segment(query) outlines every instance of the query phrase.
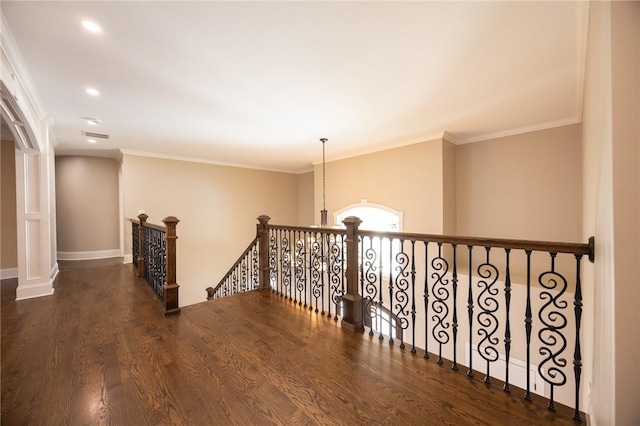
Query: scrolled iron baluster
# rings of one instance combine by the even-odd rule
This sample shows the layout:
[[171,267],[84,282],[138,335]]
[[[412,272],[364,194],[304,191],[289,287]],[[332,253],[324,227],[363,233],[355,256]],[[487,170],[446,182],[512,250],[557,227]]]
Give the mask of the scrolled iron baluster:
[[[339,305],[344,294],[343,290],[344,272],[344,257],[343,236],[340,234],[340,243],[338,243],[337,234],[336,239],[332,244],[330,250],[330,257],[331,262],[330,272],[331,270],[330,279],[330,298],[335,307],[334,319],[337,320],[338,316]],[[329,308],[328,316],[331,316],[331,309]]]
[[240,292],[244,292],[247,291],[247,282],[248,270],[246,257],[245,255],[242,259],[240,266]]
[[269,245],[269,270],[270,268],[269,277],[269,289],[272,291],[277,291],[277,283],[278,263],[277,259],[278,251],[278,240],[275,234],[275,230],[270,230]]
[[282,252],[281,257],[282,265],[281,269],[282,279],[282,296],[290,299],[291,291],[290,293],[291,279],[292,279],[291,272],[292,260],[291,255],[290,240],[289,236],[291,231],[286,232],[286,230],[281,242],[281,250]]
[[432,294],[434,298],[431,305],[433,312],[432,319],[435,323],[432,330],[432,334],[439,347],[438,357],[436,362],[441,365],[443,364],[442,353],[442,348],[450,341],[450,336],[448,331],[450,324],[447,320],[449,309],[447,302],[449,298],[450,293],[447,287],[449,280],[445,278],[449,268],[447,260],[442,255],[442,243],[438,243],[438,256],[431,260],[431,265],[434,271],[431,275],[434,280],[432,287]]
[[294,303],[302,304],[302,296],[305,287],[304,282],[306,280],[305,267],[305,246],[303,236],[298,232],[296,237],[295,246],[295,282]]
[[150,273],[151,267],[151,259],[152,251],[150,234],[148,226],[144,228],[144,238],[145,242],[144,247],[145,252],[144,255],[144,278],[149,282]]
[[329,242],[332,235],[330,234],[322,234],[321,260],[321,264],[322,268],[321,273],[321,288],[320,297],[321,305],[320,314],[323,315],[325,314],[325,294],[326,282],[328,271],[328,261],[327,257],[328,247]]
[[568,305],[567,301],[561,299],[568,286],[565,278],[555,270],[555,258],[558,253],[551,252],[551,270],[541,273],[537,282],[544,288],[556,292],[555,296],[549,291],[542,291],[539,298],[546,301],[538,312],[538,318],[541,322],[543,327],[538,332],[538,338],[543,346],[539,350],[539,354],[545,357],[538,367],[539,374],[550,386],[550,396],[548,406],[549,410],[555,411],[554,396],[554,388],[565,384],[567,380],[566,375],[562,370],[567,364],[566,358],[559,357],[567,347],[567,341],[565,337],[560,331],[566,327],[568,322],[567,317],[559,310],[566,309]]
[[252,288],[257,289],[259,285],[259,244],[255,243],[251,254],[252,258],[251,260],[253,275],[253,284]]
[[367,308],[365,314],[371,318],[371,327],[369,333],[372,337],[374,326],[374,321],[378,320],[376,305],[377,289],[376,285],[377,279],[376,273],[377,269],[376,264],[377,254],[373,247],[373,238],[368,237],[369,247],[364,251],[364,242],[362,244],[364,252],[362,256],[363,260],[362,264],[364,271],[362,274],[362,279],[367,283],[363,285],[362,295],[366,302]]
[[162,232],[160,236],[161,238],[160,243],[161,241],[161,252],[162,256],[161,263],[161,273],[159,285],[160,289],[160,299],[164,301],[164,284],[166,281],[166,261],[167,257],[166,242],[166,232]]
[[[322,285],[321,280],[323,275],[322,270],[323,258],[322,254],[322,234],[318,233],[313,238],[311,245],[310,263],[311,273],[311,285],[310,289],[312,297],[315,301],[315,312],[319,312],[318,305],[319,305],[318,301],[322,293],[321,292]],[[313,311],[313,304],[310,300],[309,309]],[[321,238],[320,242],[318,241],[318,237]]]
[[499,343],[499,338],[493,335],[497,332],[499,322],[495,314],[499,307],[498,300],[494,297],[499,294],[498,288],[494,286],[499,276],[498,270],[494,265],[490,263],[490,247],[486,247],[486,261],[478,266],[477,272],[481,279],[478,281],[477,286],[482,289],[478,296],[477,301],[480,311],[477,316],[479,328],[477,332],[481,339],[477,346],[479,355],[487,362],[486,373],[484,380],[485,383],[490,383],[490,363],[498,360],[499,356],[499,352],[496,347]]
[[238,279],[238,272],[237,269],[233,275],[232,282],[231,294],[235,294],[237,293],[239,277]]
[[[399,321],[401,329],[405,330],[409,327],[409,322],[407,318],[409,314],[408,307],[410,298],[408,292],[410,288],[409,273],[408,268],[410,265],[410,257],[404,250],[404,240],[400,240],[400,251],[396,254],[395,258],[397,265],[394,267],[397,272],[395,279],[395,285],[396,289],[395,296],[395,304],[394,306],[395,312],[392,311],[389,320],[391,325],[393,321],[393,316]],[[400,348],[405,349],[404,336],[404,332],[400,337]]]

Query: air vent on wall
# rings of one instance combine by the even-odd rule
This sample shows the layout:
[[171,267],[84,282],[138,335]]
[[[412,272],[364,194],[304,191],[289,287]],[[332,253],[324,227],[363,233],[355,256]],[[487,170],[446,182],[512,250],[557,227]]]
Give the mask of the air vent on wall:
[[109,137],[109,135],[105,134],[90,132],[88,132],[82,131],[82,134],[87,137],[91,138],[95,138],[108,139]]

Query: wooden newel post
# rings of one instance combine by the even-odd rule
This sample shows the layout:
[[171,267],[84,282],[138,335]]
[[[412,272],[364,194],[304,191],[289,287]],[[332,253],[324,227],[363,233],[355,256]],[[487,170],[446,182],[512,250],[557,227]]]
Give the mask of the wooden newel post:
[[258,289],[269,289],[270,274],[269,257],[269,239],[268,224],[270,217],[266,215],[262,215],[257,218],[259,222],[257,226],[257,236],[259,240],[259,284]]
[[214,289],[213,287],[209,287],[205,289],[207,293],[207,300],[213,300],[215,296],[214,295]]
[[138,217],[140,224],[138,230],[139,237],[138,240],[138,259],[136,259],[137,265],[137,277],[144,277],[144,267],[145,244],[145,230],[144,232],[145,223],[148,217],[149,216],[143,213],[138,215]]
[[359,276],[358,242],[357,230],[362,221],[353,215],[343,220],[347,230],[347,238],[346,275],[347,289],[346,294],[342,296],[342,303],[343,311],[342,326],[355,332],[360,332],[364,330],[363,321],[363,301],[361,296],[358,291]]
[[163,312],[165,316],[178,313],[180,312],[178,294],[179,285],[176,282],[176,242],[177,238],[176,231],[176,226],[179,221],[175,216],[168,216],[162,220],[166,227],[166,276],[166,281],[163,286],[164,301]]

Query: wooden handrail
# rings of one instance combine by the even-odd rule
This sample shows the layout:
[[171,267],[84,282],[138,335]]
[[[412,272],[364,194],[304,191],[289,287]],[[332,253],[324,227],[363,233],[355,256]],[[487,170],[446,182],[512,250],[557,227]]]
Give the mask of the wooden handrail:
[[[592,237],[588,243],[572,243],[526,240],[507,239],[476,237],[410,233],[398,232],[386,232],[363,230],[358,230],[357,235],[362,236],[406,240],[423,241],[437,243],[444,243],[453,245],[504,248],[538,251],[550,253],[563,253],[588,256],[593,263],[594,251],[594,245]],[[268,229],[273,229],[291,231],[302,231],[329,234],[336,234],[347,235],[347,231],[342,228],[327,228],[274,225],[268,225]]]
[[229,277],[241,263],[243,258],[252,250],[258,241],[258,237],[256,237],[247,247],[243,252],[238,258],[238,259],[228,271],[216,286],[212,288],[211,287],[207,289],[207,293],[211,295],[215,294]]
[[[159,225],[151,223],[144,221],[144,226],[160,231],[166,231],[166,229],[167,229],[165,225]],[[140,220],[138,219],[129,218],[128,220],[133,223],[135,223],[140,224]]]

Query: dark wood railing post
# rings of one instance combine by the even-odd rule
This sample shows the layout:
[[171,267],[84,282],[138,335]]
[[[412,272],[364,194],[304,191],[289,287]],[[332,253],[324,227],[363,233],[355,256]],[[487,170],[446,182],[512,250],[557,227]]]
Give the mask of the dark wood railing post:
[[346,277],[347,287],[346,294],[342,296],[342,303],[343,313],[342,326],[355,332],[360,332],[364,330],[362,313],[363,303],[362,297],[358,291],[358,287],[359,279],[358,275],[359,269],[358,248],[359,238],[357,234],[358,228],[362,221],[354,215],[346,218],[343,222],[346,226],[347,232],[346,244],[347,242],[346,271]]
[[176,226],[180,220],[173,216],[168,216],[162,220],[166,227],[166,281],[163,286],[164,301],[163,312],[165,316],[178,313],[180,312],[178,294],[179,286],[176,281],[176,242],[177,238],[176,231]]
[[137,267],[137,277],[144,277],[144,270],[145,266],[144,264],[145,244],[145,232],[144,228],[148,215],[143,213],[138,215],[138,218],[140,222],[140,225],[138,230],[139,234],[138,252]]
[[269,241],[268,224],[270,217],[266,215],[262,215],[257,218],[259,222],[257,229],[257,233],[259,248],[259,282],[258,289],[269,289],[270,274],[269,259]]
[[207,296],[207,300],[211,300],[214,299],[214,295],[215,289],[212,287],[208,287],[207,289],[206,287]]

